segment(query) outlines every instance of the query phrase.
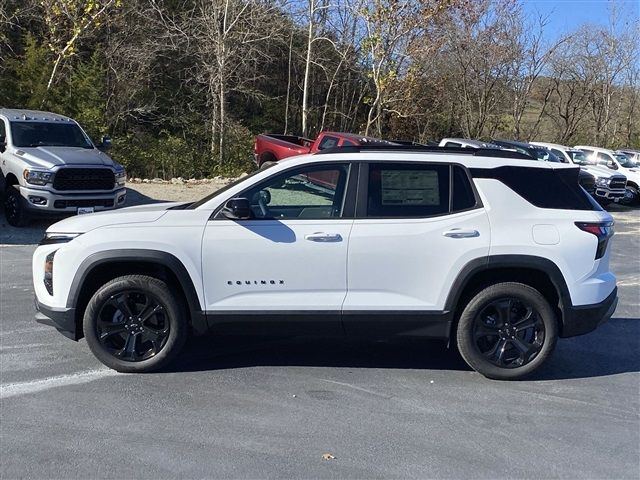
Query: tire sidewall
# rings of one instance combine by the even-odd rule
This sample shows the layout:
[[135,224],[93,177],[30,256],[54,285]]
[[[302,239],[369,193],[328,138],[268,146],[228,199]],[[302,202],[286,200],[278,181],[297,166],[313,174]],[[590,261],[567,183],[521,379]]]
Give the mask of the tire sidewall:
[[[25,200],[20,193],[19,186],[13,185],[7,188],[2,198],[5,217],[9,224],[15,227],[23,227],[27,222],[28,216],[26,209]],[[11,197],[15,197],[17,202],[18,210],[16,216],[10,218],[7,208],[7,203]]]
[[[475,295],[467,305],[459,319],[456,337],[458,348],[465,361],[474,369],[486,377],[491,379],[512,380],[522,378],[531,374],[541,366],[551,355],[555,347],[558,336],[558,321],[552,308],[542,295],[536,290],[526,285],[518,283],[501,283],[486,288]],[[488,304],[497,299],[506,297],[510,297],[527,302],[535,308],[544,323],[545,333],[544,343],[541,350],[533,360],[522,367],[510,368],[501,368],[491,363],[478,349],[473,338],[473,325],[476,317]]]
[[[187,335],[186,314],[184,306],[176,299],[164,282],[151,277],[121,277],[107,283],[96,292],[89,302],[85,311],[83,322],[84,335],[93,354],[103,363],[109,367],[120,372],[133,373],[151,372],[160,369],[169,363],[181,349],[184,344]],[[106,300],[112,296],[125,290],[136,290],[151,294],[161,303],[166,312],[170,327],[169,336],[164,346],[159,353],[149,359],[136,362],[127,361],[119,359],[110,354],[100,342],[97,335],[96,322],[99,313]]]

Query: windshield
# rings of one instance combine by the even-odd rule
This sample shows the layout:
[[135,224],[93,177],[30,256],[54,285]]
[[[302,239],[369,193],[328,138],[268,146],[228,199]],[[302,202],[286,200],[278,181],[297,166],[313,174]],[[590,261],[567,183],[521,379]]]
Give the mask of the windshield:
[[215,191],[200,200],[189,205],[187,209],[195,209],[206,203],[217,196],[227,191],[233,187],[241,183],[257,174],[261,172],[261,170],[256,170],[250,174],[238,179]]
[[593,160],[589,160],[584,152],[580,151],[571,150],[567,151],[573,162],[579,165],[595,165],[597,161]]
[[563,163],[561,159],[560,159],[550,151],[546,149],[542,148],[535,148],[531,150],[533,150],[538,160],[554,162]]
[[621,165],[622,166],[626,168],[633,168],[637,165],[625,155],[624,154],[614,153],[613,155],[616,159]]
[[51,146],[70,147],[93,148],[93,146],[88,138],[77,124],[73,123],[55,123],[51,122],[17,121],[11,123],[11,129],[13,145],[17,147],[28,147]]

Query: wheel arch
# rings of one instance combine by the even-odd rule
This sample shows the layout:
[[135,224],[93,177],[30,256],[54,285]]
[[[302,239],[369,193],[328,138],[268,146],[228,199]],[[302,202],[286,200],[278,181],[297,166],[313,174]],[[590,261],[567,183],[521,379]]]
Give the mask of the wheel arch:
[[204,333],[208,328],[206,317],[200,303],[193,280],[182,262],[172,254],[163,251],[134,249],[121,249],[99,252],[91,255],[83,261],[74,276],[67,299],[67,308],[75,310],[76,339],[82,338],[82,321],[86,307],[90,299],[97,290],[108,281],[123,275],[134,274],[148,275],[165,281],[171,286],[175,286],[186,303],[190,314],[190,324],[195,333]]
[[452,312],[453,318],[451,335],[455,335],[458,319],[464,307],[473,296],[487,286],[499,282],[518,282],[531,286],[537,290],[547,299],[557,315],[559,331],[562,335],[564,321],[563,308],[572,306],[568,288],[559,267],[549,259],[535,256],[523,255],[497,255],[474,260],[465,265],[454,282],[445,303],[445,310]]

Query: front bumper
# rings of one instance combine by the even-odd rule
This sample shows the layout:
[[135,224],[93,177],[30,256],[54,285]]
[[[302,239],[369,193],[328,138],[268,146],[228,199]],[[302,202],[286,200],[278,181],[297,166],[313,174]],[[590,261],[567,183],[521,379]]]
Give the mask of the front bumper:
[[71,193],[58,193],[48,190],[20,186],[20,192],[30,213],[56,214],[54,213],[76,213],[79,207],[92,207],[97,211],[108,210],[124,206],[126,198],[126,187],[120,187],[109,192],[84,191]]
[[36,322],[56,328],[62,334],[71,339],[76,341],[82,338],[82,332],[78,332],[76,326],[75,313],[75,309],[71,308],[58,309],[47,306],[37,301],[36,298],[35,303],[36,312],[35,317]]
[[623,198],[625,194],[625,189],[615,189],[613,190],[606,187],[602,187],[598,186],[595,191],[596,198],[597,197],[603,198],[609,200],[618,200]]
[[588,333],[596,329],[600,325],[609,320],[615,311],[618,302],[617,293],[617,286],[607,298],[598,304],[565,307],[563,317],[563,323],[559,337],[569,337],[581,335]]

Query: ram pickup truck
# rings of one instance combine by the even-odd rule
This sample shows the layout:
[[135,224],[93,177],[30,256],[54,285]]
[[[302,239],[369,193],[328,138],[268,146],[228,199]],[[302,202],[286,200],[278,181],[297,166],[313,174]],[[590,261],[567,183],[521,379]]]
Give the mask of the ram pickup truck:
[[625,195],[620,201],[621,204],[633,206],[634,205],[640,205],[640,170],[633,161],[624,155],[605,148],[590,146],[580,145],[573,147],[584,152],[588,159],[596,162],[601,165],[624,175],[627,179]]
[[257,166],[261,168],[268,168],[280,160],[289,157],[306,154],[315,153],[326,149],[343,146],[370,145],[394,145],[397,143],[349,133],[329,132],[321,132],[315,140],[311,140],[306,138],[288,135],[268,134],[261,134],[256,137],[254,149],[254,160]]
[[88,213],[120,207],[125,204],[126,191],[125,186],[126,175],[124,167],[114,161],[102,151],[111,146],[108,137],[104,137],[99,149],[75,120],[64,116],[47,112],[24,110],[0,109],[0,186],[6,219],[11,226],[23,226],[32,215],[43,214],[56,215],[74,213]]

